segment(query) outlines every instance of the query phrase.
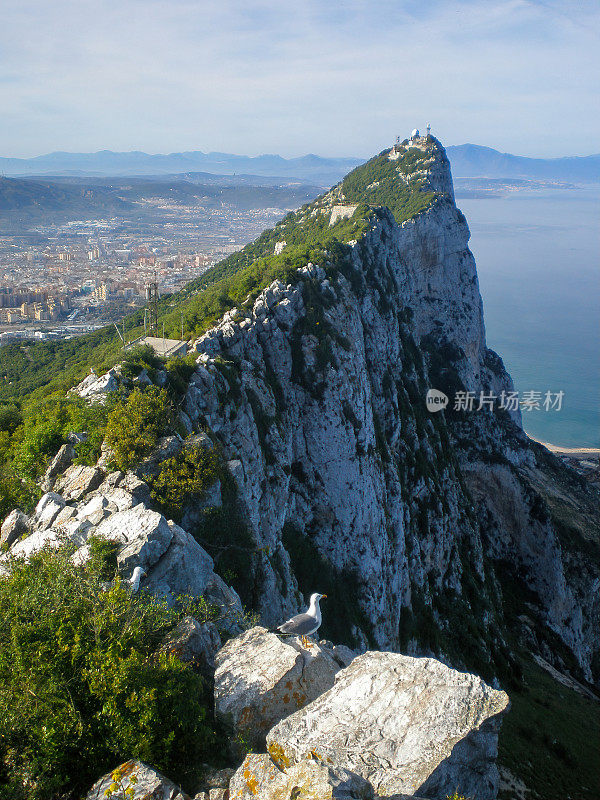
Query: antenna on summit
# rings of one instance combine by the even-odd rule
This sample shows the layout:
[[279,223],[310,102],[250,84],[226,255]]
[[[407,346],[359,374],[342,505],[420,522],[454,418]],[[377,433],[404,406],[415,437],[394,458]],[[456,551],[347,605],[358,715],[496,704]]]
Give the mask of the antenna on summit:
[[426,130],[426,134],[429,138],[431,131],[431,127],[430,123],[427,123]]

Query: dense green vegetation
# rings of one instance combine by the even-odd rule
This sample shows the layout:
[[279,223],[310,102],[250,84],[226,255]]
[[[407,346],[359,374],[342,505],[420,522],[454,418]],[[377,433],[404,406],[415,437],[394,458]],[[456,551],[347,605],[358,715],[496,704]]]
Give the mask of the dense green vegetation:
[[0,347],[0,399],[16,399],[27,396],[43,387],[43,394],[62,389],[67,390],[84,378],[89,371],[90,366],[95,366],[100,373],[114,364],[121,352],[120,340],[114,328],[104,328],[95,332],[71,339],[52,342],[13,342]]
[[173,417],[166,390],[152,386],[142,390],[137,386],[125,399],[118,401],[108,418],[105,438],[107,447],[111,450],[115,466],[124,471],[137,464],[153,450],[160,436],[171,431],[173,424]]
[[221,455],[215,447],[208,448],[195,446],[184,446],[179,454],[162,462],[158,475],[154,478],[149,479],[152,499],[163,514],[179,523],[186,505],[200,499],[205,491],[219,479],[225,478]]
[[0,581],[0,797],[6,800],[53,800],[79,797],[101,775],[123,760],[124,755],[150,763],[189,788],[202,761],[218,759],[218,737],[212,722],[210,693],[201,678],[170,653],[160,649],[161,642],[187,612],[201,621],[211,615],[203,601],[185,601],[178,610],[169,609],[163,602],[144,592],[133,595],[112,573],[113,585],[107,589],[104,583],[111,548],[99,545],[85,568],[73,566],[67,545],[58,551],[42,551],[29,561],[14,561],[10,573]]
[[423,177],[414,174],[426,168],[427,154],[417,149],[403,150],[398,160],[390,161],[387,150],[351,172],[342,181],[342,191],[346,201],[365,203],[374,206],[386,206],[391,210],[398,224],[410,219],[430,206],[435,197],[435,193],[425,190]]
[[[171,432],[193,367],[193,357],[165,359],[158,358],[150,347],[139,347],[128,351],[122,363],[123,387],[120,392],[110,394],[104,404],[90,404],[74,393],[64,393],[61,389],[47,394],[40,389],[26,398],[0,404],[0,518],[4,517],[12,508],[18,507],[25,511],[31,511],[41,493],[37,483],[61,445],[67,442],[71,433],[82,434],[81,440],[74,445],[75,463],[94,464],[99,456],[104,438],[113,450],[115,466],[124,469],[149,454],[160,436]],[[133,381],[143,369],[155,380],[160,369],[164,371],[164,388],[134,385]]]
[[[598,796],[598,769],[600,746],[600,717],[598,702],[587,698],[578,692],[557,682],[544,670],[525,656],[522,662],[524,679],[522,689],[510,691],[511,707],[502,724],[499,742],[499,763],[523,780],[530,790],[546,800],[563,800],[568,797],[584,800],[595,800]],[[501,794],[499,798],[513,798],[511,793]]]
[[104,405],[91,406],[76,395],[55,393],[49,397],[16,404],[0,404],[0,517],[4,517],[14,506],[30,512],[40,495],[40,489],[36,482],[41,476],[61,445],[67,442],[69,434],[73,432],[85,432],[86,436],[74,446],[76,463],[93,464],[98,458],[112,401]]

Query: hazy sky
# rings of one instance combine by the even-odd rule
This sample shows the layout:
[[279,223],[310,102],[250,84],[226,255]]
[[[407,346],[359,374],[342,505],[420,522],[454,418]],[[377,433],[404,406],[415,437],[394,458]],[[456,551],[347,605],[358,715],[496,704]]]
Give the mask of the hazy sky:
[[101,149],[149,151],[212,150],[251,154],[275,152],[288,156],[310,153],[367,156],[430,120],[433,132],[446,144],[473,142],[524,155],[554,156],[599,153],[600,3],[596,0],[472,0],[461,2],[430,0],[96,0],[0,0],[0,156],[29,156],[56,150],[89,151]]

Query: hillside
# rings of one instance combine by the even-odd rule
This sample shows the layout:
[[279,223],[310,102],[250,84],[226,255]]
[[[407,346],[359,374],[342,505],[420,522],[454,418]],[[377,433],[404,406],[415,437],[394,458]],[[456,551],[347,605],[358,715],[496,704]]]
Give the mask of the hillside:
[[131,204],[116,196],[110,190],[100,187],[83,187],[59,185],[49,181],[35,181],[14,179],[0,176],[0,218],[4,221],[27,223],[38,221],[49,217],[60,218],[74,218],[84,216],[104,216],[126,211],[131,208]]
[[[110,330],[69,342],[0,350],[0,374],[5,375],[1,424],[3,513],[18,505],[29,514],[48,487],[29,523],[35,533],[12,545],[24,552],[37,541],[54,541],[55,521],[78,548],[103,531],[146,531],[150,514],[157,530],[150,548],[141,534],[135,553],[148,553],[146,587],[162,596],[201,593],[209,584],[197,547],[211,559],[211,591],[231,599],[229,585],[269,628],[298,611],[311,591],[328,595],[321,635],[359,650],[382,650],[433,657],[505,689],[514,701],[500,734],[500,763],[540,798],[594,800],[597,700],[600,681],[598,491],[523,434],[519,408],[491,402],[509,396],[514,387],[500,357],[486,346],[482,304],[466,219],[456,206],[448,157],[435,137],[423,137],[382,152],[175,295],[160,300],[167,334],[178,334],[182,315],[192,354],[164,363],[147,351],[133,351],[123,360]],[[451,399],[444,411],[430,413],[424,398],[433,387]],[[124,565],[133,566],[129,540],[118,551]],[[455,402],[469,393],[474,402],[471,411]],[[62,479],[66,455],[77,462]],[[62,456],[45,472],[62,445]]]
[[238,179],[228,176],[192,174],[189,178],[162,176],[150,178],[120,178],[101,179],[58,177],[40,178],[0,178],[0,226],[6,230],[23,230],[34,224],[49,224],[78,219],[109,217],[163,221],[166,207],[173,209],[169,212],[176,217],[180,210],[172,208],[175,204],[189,208],[220,208],[226,206],[243,211],[267,208],[290,208],[313,198],[319,191],[317,187],[283,179],[269,186],[269,179]]

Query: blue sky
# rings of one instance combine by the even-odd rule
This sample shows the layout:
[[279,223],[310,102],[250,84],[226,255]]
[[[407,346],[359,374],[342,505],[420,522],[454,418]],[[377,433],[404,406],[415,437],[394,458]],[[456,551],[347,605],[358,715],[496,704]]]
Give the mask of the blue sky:
[[30,156],[55,150],[90,151],[102,149],[147,151],[214,150],[252,154],[275,152],[288,156],[307,154],[368,156],[426,121],[445,144],[473,142],[524,155],[555,156],[599,153],[600,4],[595,0],[471,0],[463,3],[440,0],[326,0],[93,0],[3,0],[0,33],[0,156]]

